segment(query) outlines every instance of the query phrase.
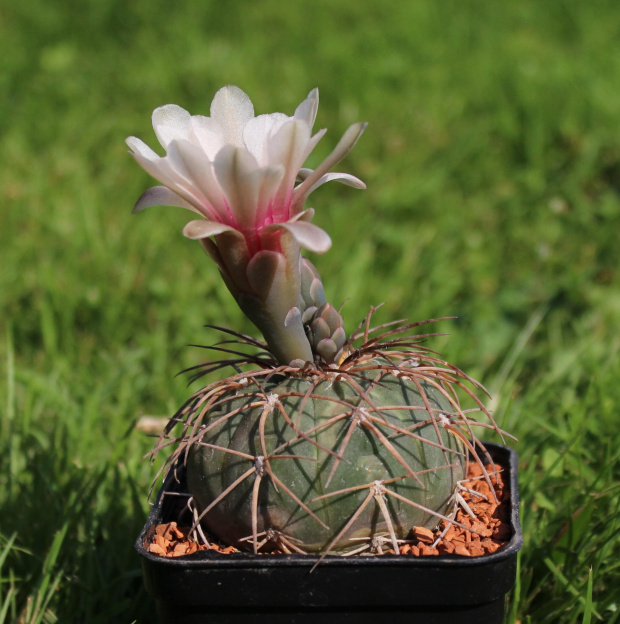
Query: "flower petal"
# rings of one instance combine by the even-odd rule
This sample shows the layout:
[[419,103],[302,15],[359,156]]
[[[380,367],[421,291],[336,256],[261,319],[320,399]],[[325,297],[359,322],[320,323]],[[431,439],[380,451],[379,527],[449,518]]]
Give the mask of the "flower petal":
[[313,171],[313,169],[307,168],[302,168],[298,171],[296,179],[299,183],[300,182],[304,181]]
[[185,208],[201,214],[197,209],[174,192],[165,186],[157,186],[149,189],[143,193],[136,203],[132,211],[132,215],[149,207],[156,206],[172,206]]
[[187,139],[191,116],[185,109],[173,104],[168,104],[154,110],[152,117],[153,128],[162,147],[167,150],[169,144],[172,140],[179,139]]
[[131,151],[131,155],[138,154],[147,159],[153,161],[160,159],[160,156],[155,152],[139,138],[133,136],[129,136],[125,141]]
[[177,194],[200,211],[204,216],[209,216],[208,213],[203,213],[202,211],[204,203],[203,199],[197,191],[192,182],[187,179],[185,174],[175,169],[168,157],[161,158],[152,151],[152,157],[137,151],[130,153],[133,157],[147,173]]
[[333,172],[335,173],[329,173],[324,175],[315,182],[306,192],[306,197],[309,195],[320,186],[331,181],[337,181],[348,186],[360,189],[366,189],[366,184],[358,178],[350,174]]
[[260,227],[265,221],[267,217],[269,209],[272,205],[273,199],[285,172],[284,167],[278,164],[277,166],[260,168],[260,179],[257,206],[257,211],[255,219],[255,226]]
[[203,150],[187,141],[173,141],[169,147],[169,156],[172,162],[185,171],[187,176],[205,200],[207,206],[211,208],[214,212],[209,216],[213,219],[226,222],[229,217],[229,213],[223,191],[220,186],[215,176],[213,163],[209,161]]
[[294,115],[295,118],[306,121],[311,129],[313,126],[316,118],[319,102],[319,93],[318,88],[314,88],[309,93],[307,97],[297,108]]
[[204,220],[193,220],[186,224],[183,230],[183,234],[188,238],[194,240],[198,240],[211,237],[228,231],[235,231],[233,228],[225,224]]
[[270,164],[283,164],[287,170],[294,169],[295,175],[302,165],[306,147],[310,139],[310,129],[306,122],[294,119],[290,119],[282,125],[274,135],[268,146],[269,152],[269,160]]
[[314,224],[301,220],[282,223],[277,223],[263,228],[263,231],[270,232],[280,229],[285,229],[296,239],[300,246],[316,253],[323,253],[329,250],[331,246],[331,239],[326,232]]
[[216,155],[225,144],[225,140],[223,132],[217,121],[209,117],[199,115],[195,115],[191,117],[189,133],[190,141],[201,149],[212,162]]
[[219,90],[214,97],[210,109],[211,117],[216,120],[222,130],[225,142],[239,147],[243,147],[243,128],[248,121],[254,117],[254,110],[253,105],[250,99],[242,90],[235,86],[229,85]]
[[276,200],[278,205],[274,213],[274,217],[279,220],[288,220],[289,216],[288,205],[289,195],[293,189],[297,173],[306,158],[306,151],[310,135],[310,129],[305,121],[292,119],[284,124],[278,131],[268,145],[269,163],[273,165],[279,164],[284,166],[285,173],[277,191]]
[[289,220],[289,224],[290,223],[298,221],[302,221],[311,222],[315,214],[315,210],[313,208],[309,208],[294,216]]
[[349,127],[331,154],[295,189],[293,201],[291,207],[291,213],[294,214],[301,209],[310,189],[319,179],[341,160],[342,160],[355,144],[365,129],[368,124],[359,122]]
[[325,134],[327,130],[326,128],[319,130],[315,135],[313,135],[308,142],[304,159],[304,162],[320,140]]
[[259,189],[262,175],[255,158],[245,149],[227,145],[217,155],[214,164],[215,175],[225,195],[227,202],[235,221],[235,225],[240,228],[244,226],[250,228],[255,226],[255,218],[258,206]]
[[270,139],[280,128],[290,118],[281,113],[274,113],[272,114],[260,115],[249,120],[243,130],[243,136],[244,144],[260,165],[268,165],[268,157],[267,148]]

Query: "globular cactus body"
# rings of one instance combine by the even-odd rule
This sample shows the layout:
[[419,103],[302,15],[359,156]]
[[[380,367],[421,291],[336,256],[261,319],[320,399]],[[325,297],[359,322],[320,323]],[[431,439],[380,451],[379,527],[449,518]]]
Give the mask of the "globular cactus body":
[[[206,430],[198,442],[191,445],[187,469],[189,489],[200,511],[208,510],[201,521],[211,534],[240,548],[251,548],[253,535],[274,532],[306,552],[345,551],[360,546],[360,540],[389,535],[390,525],[397,538],[404,538],[413,526],[434,527],[445,513],[457,482],[464,477],[465,454],[458,439],[443,426],[444,414],[453,411],[443,391],[428,383],[382,369],[386,361],[374,361],[367,372],[354,376],[303,376],[274,377],[260,389],[252,383],[221,396],[203,424]],[[372,488],[378,483],[384,484],[385,494]]]

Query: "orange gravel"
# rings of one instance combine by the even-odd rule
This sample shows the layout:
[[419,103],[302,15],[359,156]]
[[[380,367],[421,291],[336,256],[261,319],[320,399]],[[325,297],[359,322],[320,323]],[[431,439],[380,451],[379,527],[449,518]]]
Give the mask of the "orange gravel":
[[[472,513],[473,517],[460,506],[455,520],[463,526],[442,521],[435,531],[420,527],[413,527],[406,541],[399,544],[400,553],[416,556],[430,556],[448,553],[466,556],[477,556],[492,553],[506,544],[511,537],[509,500],[510,496],[501,476],[501,465],[494,465],[495,473],[490,477],[499,503],[495,503],[487,482],[481,477],[482,471],[478,465],[473,463],[469,466],[468,479],[461,483],[467,489],[461,490],[461,495]],[[201,544],[190,537],[190,527],[179,527],[175,521],[157,525],[148,552],[167,557],[175,557],[192,554],[200,550],[215,550],[226,554],[240,551],[231,546],[223,546],[211,541],[209,546]],[[383,547],[379,547],[377,554],[386,554],[394,552],[389,541],[385,541]],[[471,490],[481,495],[480,497],[467,490]],[[490,465],[486,470],[494,472]],[[361,554],[370,554],[368,550]]]

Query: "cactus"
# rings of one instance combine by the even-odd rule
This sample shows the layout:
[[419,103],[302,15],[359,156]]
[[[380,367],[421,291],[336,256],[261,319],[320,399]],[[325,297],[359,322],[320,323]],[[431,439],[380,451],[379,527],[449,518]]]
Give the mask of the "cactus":
[[[176,447],[163,468],[170,471],[183,462],[187,468],[187,484],[198,527],[239,549],[313,553],[352,552],[363,542],[387,537],[398,554],[400,542],[414,525],[434,528],[442,519],[453,523],[457,488],[471,458],[483,465],[484,447],[476,440],[475,429],[482,426],[502,433],[475,393],[482,386],[422,344],[431,334],[411,335],[411,330],[430,321],[410,325],[403,321],[370,328],[374,308],[348,339],[341,314],[327,301],[319,272],[301,253],[302,248],[324,253],[332,243],[327,234],[311,222],[315,211],[303,207],[308,194],[331,179],[362,189],[365,185],[353,175],[327,172],[348,153],[365,128],[365,123],[351,126],[330,156],[313,171],[301,166],[324,132],[311,133],[318,106],[318,90],[313,90],[290,118],[280,113],[255,117],[251,100],[237,87],[225,87],[214,96],[210,117],[193,116],[174,104],[161,107],[153,113],[154,130],[167,155],[160,157],[135,136],[126,140],[136,161],[164,185],[149,189],[138,201],[133,212],[155,205],[182,206],[204,217],[186,224],[184,234],[200,243],[219,268],[223,280],[243,311],[263,334],[265,342],[224,329],[233,338],[213,347],[225,358],[195,368],[194,379],[229,365],[236,373],[196,391],[171,420],[153,454],[175,442]],[[472,399],[474,409],[461,409],[459,391]],[[181,434],[172,435],[180,423]]]
[[[266,531],[276,531],[307,552],[350,549],[356,538],[368,538],[393,531],[403,539],[412,526],[436,525],[436,517],[431,510],[446,510],[457,480],[463,478],[464,460],[462,449],[445,429],[436,430],[426,411],[423,398],[413,382],[404,376],[398,377],[377,367],[374,376],[357,381],[285,377],[267,382],[264,388],[254,384],[254,389],[225,393],[209,419],[212,424],[190,451],[188,466],[188,485],[211,531],[229,543],[237,544]],[[391,481],[390,490],[402,497],[390,499],[391,512],[377,519],[374,506],[367,505],[348,527],[346,536],[337,535],[345,520],[352,518],[377,481]],[[437,412],[446,411],[447,401],[439,394],[425,387],[428,400]],[[418,410],[383,409],[395,405],[405,405]],[[225,498],[220,495],[232,487]],[[360,387],[366,397],[360,398]]]

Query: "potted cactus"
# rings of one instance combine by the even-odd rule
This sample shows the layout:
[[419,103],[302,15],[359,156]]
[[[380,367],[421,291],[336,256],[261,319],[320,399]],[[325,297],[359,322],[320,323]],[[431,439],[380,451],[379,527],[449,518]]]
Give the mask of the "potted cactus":
[[[309,193],[332,179],[359,189],[365,184],[350,174],[329,172],[357,142],[367,124],[352,124],[333,151],[314,171],[302,166],[325,130],[312,134],[319,100],[315,88],[290,117],[280,113],[255,116],[252,102],[242,90],[228,85],[214,95],[209,117],[193,116],[176,105],[162,106],[153,112],[153,128],[166,154],[162,158],[135,136],[126,140],[136,161],[162,185],[149,189],[138,199],[134,212],[156,205],[185,207],[200,216],[184,226],[185,237],[199,241],[216,266],[236,302],[261,333],[265,342],[221,327],[227,338],[213,348],[222,357],[192,370],[196,378],[228,366],[233,373],[196,391],[171,419],[154,451],[173,448],[162,468],[166,478],[150,520],[137,542],[148,588],[156,594],[161,621],[201,622],[205,608],[213,621],[256,621],[263,615],[277,621],[309,621],[320,615],[326,621],[350,615],[356,622],[380,608],[393,614],[417,612],[437,622],[454,608],[443,582],[455,583],[454,569],[472,579],[481,572],[494,593],[491,597],[480,589],[465,589],[456,606],[489,622],[501,621],[504,596],[514,581],[515,558],[519,545],[514,456],[503,447],[482,444],[475,433],[480,430],[504,436],[478,396],[481,386],[458,368],[444,361],[424,343],[430,335],[412,332],[427,323],[394,322],[372,327],[374,308],[348,336],[340,311],[327,301],[321,278],[302,250],[323,254],[332,245],[329,236],[313,222],[314,210],[304,206]],[[489,504],[497,504],[495,460],[501,462],[512,493],[512,540],[500,553],[469,558],[448,554],[425,558],[399,556],[413,529],[464,527],[457,517],[469,463],[477,464]],[[191,532],[207,546],[212,540],[235,551],[231,556],[210,549],[176,559],[161,557],[147,550],[156,523],[177,519],[182,509],[190,518]],[[389,593],[378,585],[378,578],[392,579]],[[382,545],[393,554],[377,557]],[[291,618],[278,620],[275,614],[287,612]],[[465,397],[471,406],[462,408],[460,397]],[[344,586],[355,591],[348,598]]]

